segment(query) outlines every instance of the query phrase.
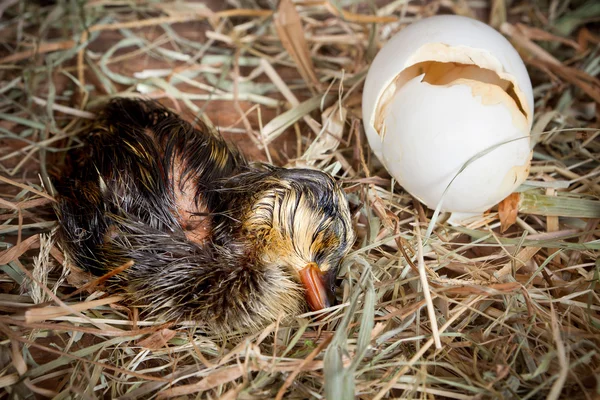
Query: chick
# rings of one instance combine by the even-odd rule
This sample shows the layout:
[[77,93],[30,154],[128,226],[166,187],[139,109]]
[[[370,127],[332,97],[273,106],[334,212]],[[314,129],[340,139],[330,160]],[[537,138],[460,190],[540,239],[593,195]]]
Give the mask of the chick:
[[195,128],[156,102],[119,98],[110,102],[84,138],[84,146],[74,151],[55,186],[58,192],[56,211],[59,223],[59,238],[72,263],[97,275],[102,275],[130,261],[134,264],[112,278],[110,290],[125,293],[131,305],[141,308],[143,314],[178,320],[195,320],[216,332],[256,329],[281,317],[297,314],[307,305],[316,310],[332,305],[335,276],[341,261],[351,248],[355,239],[347,201],[339,185],[326,173],[308,169],[286,169],[264,164],[249,164],[237,149],[225,142],[222,137],[201,123]]

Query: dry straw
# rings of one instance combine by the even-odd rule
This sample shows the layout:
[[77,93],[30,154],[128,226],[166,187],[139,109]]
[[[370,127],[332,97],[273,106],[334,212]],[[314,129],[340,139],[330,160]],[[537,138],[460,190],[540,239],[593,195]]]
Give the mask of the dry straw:
[[[600,129],[600,38],[597,32],[600,9],[597,1],[504,2],[452,1],[218,0],[201,2],[92,0],[18,1],[0,0],[0,309],[0,378],[1,398],[23,398],[30,394],[58,398],[166,398],[255,399],[272,398],[383,399],[387,398],[508,399],[566,398],[593,399],[600,397],[600,229]],[[253,334],[234,332],[228,337],[208,336],[196,324],[143,320],[116,295],[103,293],[102,280],[93,280],[74,268],[65,279],[61,266],[69,264],[51,236],[55,222],[51,207],[53,195],[49,174],[69,148],[80,145],[77,137],[100,104],[114,95],[155,98],[189,118],[212,123],[253,157],[284,165],[310,165],[332,172],[343,184],[354,207],[358,242],[339,274],[338,305],[317,317],[311,313],[277,322]],[[529,178],[515,195],[466,227],[452,227],[407,195],[385,172],[369,150],[361,125],[361,90],[371,58],[393,34],[419,18],[448,12],[484,19],[506,35],[521,52],[534,82],[536,111],[534,160]]]

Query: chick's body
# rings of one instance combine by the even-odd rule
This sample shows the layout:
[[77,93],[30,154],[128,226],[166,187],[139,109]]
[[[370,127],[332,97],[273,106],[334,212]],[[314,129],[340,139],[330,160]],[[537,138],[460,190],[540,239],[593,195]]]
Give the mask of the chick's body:
[[124,99],[110,101],[84,140],[84,146],[73,154],[64,174],[56,183],[58,194],[57,212],[61,242],[72,263],[99,276],[132,260],[134,265],[115,275],[111,288],[126,293],[131,303],[146,313],[170,319],[193,319],[218,332],[259,327],[283,315],[296,315],[304,306],[304,292],[298,272],[307,265],[318,265],[326,284],[332,282],[341,259],[349,250],[354,240],[347,203],[341,190],[328,174],[308,169],[286,169],[265,165],[248,165],[238,151],[227,144],[220,136],[203,125],[196,129],[175,114],[154,102]]

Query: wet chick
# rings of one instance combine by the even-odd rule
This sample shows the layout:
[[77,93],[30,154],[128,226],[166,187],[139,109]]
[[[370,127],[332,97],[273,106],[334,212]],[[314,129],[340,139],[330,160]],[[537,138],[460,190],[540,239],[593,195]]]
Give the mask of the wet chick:
[[100,276],[132,260],[134,264],[111,279],[110,290],[126,293],[130,304],[142,308],[142,313],[169,319],[191,319],[205,325],[209,330],[224,332],[257,328],[284,316],[298,314],[307,304],[315,310],[329,306],[333,300],[333,284],[340,262],[350,249],[355,238],[344,193],[329,174],[309,169],[286,169],[263,164],[251,165],[216,133],[201,124],[195,128],[167,109],[154,102],[120,98],[110,102],[84,138],[84,146],[72,153],[61,177],[56,180],[59,239],[72,264]]

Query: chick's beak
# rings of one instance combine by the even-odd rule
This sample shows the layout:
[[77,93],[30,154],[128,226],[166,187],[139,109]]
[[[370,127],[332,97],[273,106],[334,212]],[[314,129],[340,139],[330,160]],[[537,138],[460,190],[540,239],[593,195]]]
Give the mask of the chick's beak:
[[333,303],[334,296],[329,285],[327,284],[325,276],[316,263],[308,263],[299,273],[300,279],[306,290],[306,297],[308,304],[313,311],[315,311],[330,307]]

